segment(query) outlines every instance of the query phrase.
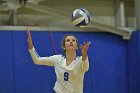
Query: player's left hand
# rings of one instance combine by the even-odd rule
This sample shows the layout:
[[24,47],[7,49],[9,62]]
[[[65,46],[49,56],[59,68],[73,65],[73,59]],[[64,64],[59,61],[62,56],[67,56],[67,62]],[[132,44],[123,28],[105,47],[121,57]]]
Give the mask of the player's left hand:
[[90,44],[92,43],[90,42],[84,42],[83,46],[81,43],[80,47],[82,52],[83,53],[87,52],[88,49]]

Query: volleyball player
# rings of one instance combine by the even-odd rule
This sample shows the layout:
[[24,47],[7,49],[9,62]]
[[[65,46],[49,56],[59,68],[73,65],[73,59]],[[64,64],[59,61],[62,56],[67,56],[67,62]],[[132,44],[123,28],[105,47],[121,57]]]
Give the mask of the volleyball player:
[[56,55],[54,55],[46,57],[40,57],[37,53],[34,46],[33,45],[30,31],[27,28],[28,32],[27,30],[28,39],[29,51],[34,63],[38,65],[43,65],[50,66],[54,67],[57,79],[55,83],[54,89],[56,93],[83,93],[83,84],[85,72],[87,72],[89,68],[89,65],[87,53],[90,43],[91,42],[84,43],[84,44],[80,46],[81,50],[81,56],[79,57],[76,56],[76,51],[78,48],[78,41],[76,37],[72,35],[68,35],[64,36],[63,40],[62,41],[62,48],[64,49],[66,56],[60,55],[62,54]]

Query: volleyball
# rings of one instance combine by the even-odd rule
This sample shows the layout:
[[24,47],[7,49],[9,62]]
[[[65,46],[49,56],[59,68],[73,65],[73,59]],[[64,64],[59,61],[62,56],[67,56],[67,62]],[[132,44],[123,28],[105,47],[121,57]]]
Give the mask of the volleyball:
[[79,8],[81,9],[75,9],[72,14],[72,21],[73,25],[74,25],[81,28],[86,27],[90,22],[90,16],[89,12],[85,9],[83,8]]

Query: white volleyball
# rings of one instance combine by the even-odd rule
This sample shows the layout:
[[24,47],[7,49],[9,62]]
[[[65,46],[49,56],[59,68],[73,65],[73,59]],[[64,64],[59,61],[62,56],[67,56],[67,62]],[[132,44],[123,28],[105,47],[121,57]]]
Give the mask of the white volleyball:
[[90,16],[89,12],[85,9],[83,8],[79,8],[81,9],[77,9],[73,11],[72,16],[72,21],[73,25],[74,25],[81,28],[86,27],[90,22]]

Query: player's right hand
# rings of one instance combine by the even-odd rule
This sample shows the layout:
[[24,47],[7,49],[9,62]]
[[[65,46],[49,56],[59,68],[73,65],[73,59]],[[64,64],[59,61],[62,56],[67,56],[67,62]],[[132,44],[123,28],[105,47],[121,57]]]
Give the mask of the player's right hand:
[[27,33],[28,38],[27,39],[29,47],[29,49],[30,51],[33,47],[32,39],[30,31],[28,26],[24,29],[28,32]]

